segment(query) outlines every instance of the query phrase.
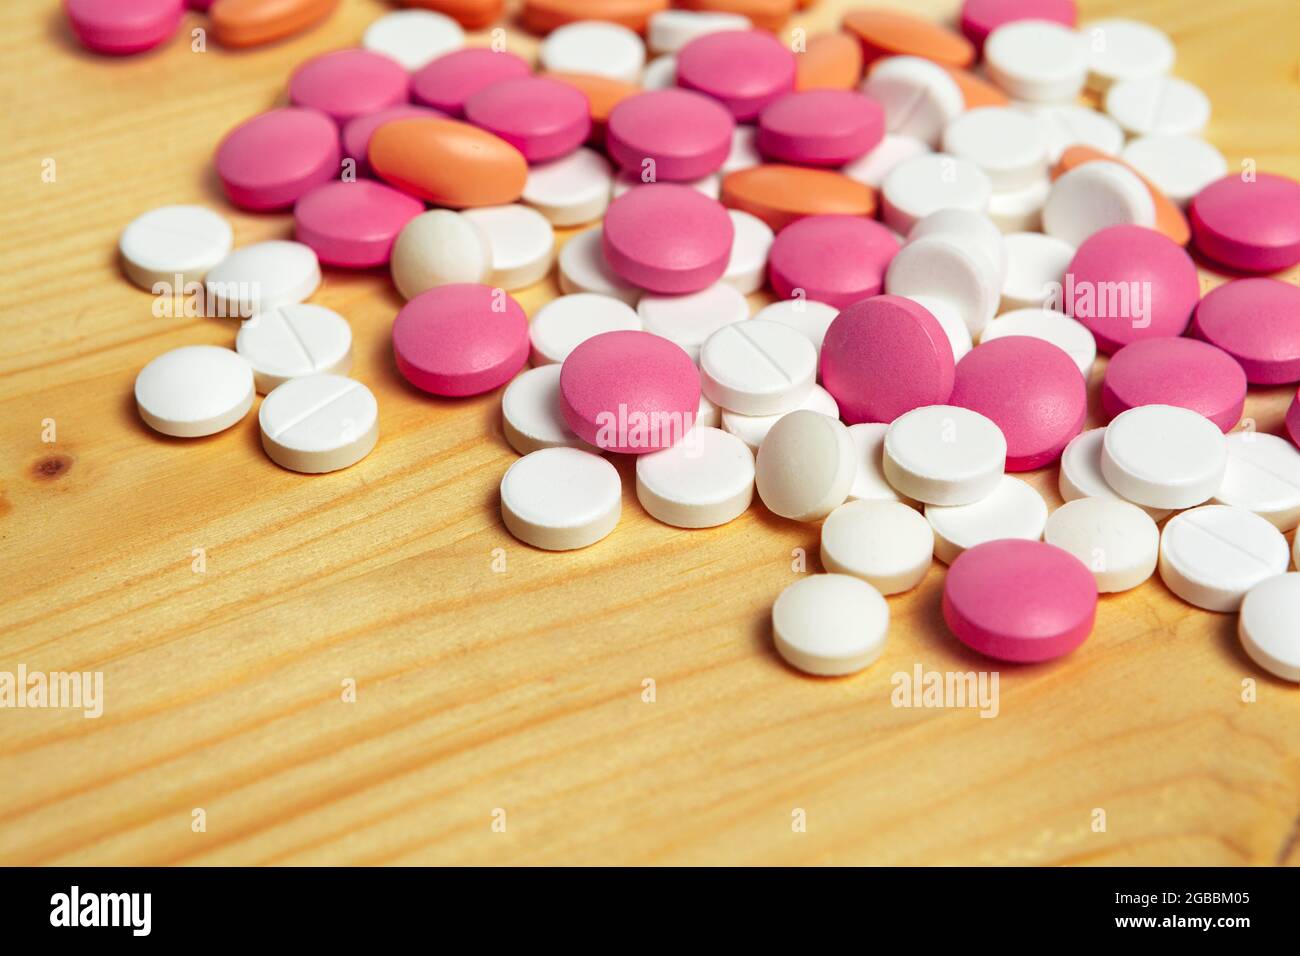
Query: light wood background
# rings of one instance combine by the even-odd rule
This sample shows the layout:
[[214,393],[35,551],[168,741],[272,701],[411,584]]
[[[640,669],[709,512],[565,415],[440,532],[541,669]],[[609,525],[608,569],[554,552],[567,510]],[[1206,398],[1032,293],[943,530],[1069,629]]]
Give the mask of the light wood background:
[[[501,436],[498,395],[444,402],[406,388],[392,363],[388,327],[400,303],[385,275],[330,272],[314,300],[349,317],[357,339],[355,375],[379,396],[382,438],[367,460],[338,474],[310,478],[278,469],[261,453],[255,415],[217,437],[173,441],[148,431],[133,410],[132,379],[149,359],[180,344],[233,344],[235,326],[219,320],[153,318],[149,295],[128,285],[114,264],[117,233],[136,214],[162,203],[205,202],[231,216],[238,244],[290,234],[289,216],[238,213],[223,203],[209,161],[225,130],[281,99],[291,66],[317,52],[355,43],[384,3],[348,0],[326,26],[279,46],[248,52],[192,52],[183,36],[154,54],[117,61],[83,54],[69,37],[53,1],[12,0],[0,5],[5,156],[0,199],[0,669],[103,671],[106,703],[100,720],[61,710],[0,710],[0,864],[464,863],[1293,864],[1300,862],[1300,690],[1256,669],[1238,647],[1235,616],[1200,612],[1174,598],[1159,581],[1102,601],[1094,636],[1069,658],[1041,666],[1001,667],[1000,715],[891,707],[891,677],[898,671],[991,669],[947,634],[939,610],[943,571],[937,564],[916,591],[890,601],[894,621],[884,659],[851,679],[811,679],[786,668],[772,649],[768,613],[801,547],[816,571],[818,527],[779,521],[759,506],[722,529],[683,532],[655,523],[639,509],[626,461],[623,520],[608,539],[579,553],[546,554],[513,541],[497,516],[497,482],[515,457]],[[1208,90],[1216,111],[1208,135],[1230,159],[1300,177],[1300,7],[1289,1],[1083,0],[1084,19],[1125,13],[1155,22],[1177,41],[1177,72]],[[1252,394],[1248,414],[1275,431],[1288,398],[1282,389]],[[797,22],[830,27],[846,4],[824,0]],[[531,313],[556,292],[549,282],[519,296]],[[1055,506],[1055,468],[1033,476]],[[43,420],[54,419],[58,441],[42,443]],[[56,181],[42,182],[43,160],[55,160]],[[347,679],[357,682],[356,703],[341,700]],[[1254,680],[1257,701],[1243,702],[1243,680]],[[1094,809],[1106,811],[1106,832],[1093,831]],[[195,548],[206,554],[206,573],[192,571]],[[205,811],[206,832],[192,831],[194,810]]]

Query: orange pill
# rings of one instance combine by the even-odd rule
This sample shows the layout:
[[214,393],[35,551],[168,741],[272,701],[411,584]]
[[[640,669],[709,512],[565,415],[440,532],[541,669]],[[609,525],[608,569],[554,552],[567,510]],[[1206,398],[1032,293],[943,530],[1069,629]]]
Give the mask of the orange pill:
[[1191,238],[1190,226],[1182,210],[1148,179],[1130,165],[1117,158],[1085,145],[1074,145],[1067,148],[1051,171],[1053,181],[1072,169],[1089,162],[1104,161],[1117,163],[1135,174],[1146,186],[1151,196],[1155,209],[1155,229],[1179,245],[1186,246]]
[[952,66],[966,67],[975,61],[975,47],[962,35],[939,24],[911,14],[881,9],[865,9],[851,12],[845,15],[842,24],[845,29],[857,36],[862,44],[865,58],[868,64],[879,57],[897,55],[914,55]]
[[504,12],[505,0],[404,0],[406,6],[426,9],[445,14],[455,19],[466,29],[480,29],[491,25],[500,20]]
[[725,206],[747,212],[761,219],[776,232],[801,217],[824,214],[873,215],[876,207],[875,191],[870,187],[835,171],[776,164],[766,164],[735,171],[724,177],[721,188],[721,199]]
[[610,113],[617,104],[630,96],[643,92],[642,87],[606,76],[566,72],[549,72],[542,74],[570,85],[587,96],[592,124],[591,142],[603,142],[604,128]]
[[855,90],[862,76],[863,58],[860,42],[851,36],[843,33],[828,33],[815,36],[807,41],[806,49],[796,56],[796,90],[830,89]]
[[796,8],[796,0],[677,0],[676,7],[683,9],[698,11],[734,13],[747,16],[755,27],[773,32],[780,31]]
[[971,71],[945,64],[940,64],[946,70],[956,83],[964,97],[966,109],[971,109],[988,106],[1007,106],[1011,102],[1002,90]]
[[302,31],[325,19],[337,5],[337,0],[216,0],[208,10],[214,37],[222,45],[230,47],[248,47],[274,42]]
[[461,208],[509,204],[520,197],[528,174],[528,166],[522,154],[513,146],[491,133],[463,122],[447,119],[412,118],[392,121],[379,127],[369,140],[368,159],[371,168],[384,180],[409,194],[442,206]]
[[585,20],[600,20],[616,23],[643,34],[649,18],[652,14],[668,9],[670,0],[526,0],[523,11],[523,23],[526,29],[534,33],[544,34],[569,23]]

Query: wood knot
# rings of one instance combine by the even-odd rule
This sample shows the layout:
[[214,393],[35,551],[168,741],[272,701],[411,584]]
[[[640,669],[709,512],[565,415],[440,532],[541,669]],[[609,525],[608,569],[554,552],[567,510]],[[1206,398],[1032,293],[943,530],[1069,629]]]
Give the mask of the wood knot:
[[61,454],[52,454],[42,458],[32,465],[31,471],[34,478],[43,481],[51,481],[59,478],[67,473],[72,468],[73,460],[70,456]]

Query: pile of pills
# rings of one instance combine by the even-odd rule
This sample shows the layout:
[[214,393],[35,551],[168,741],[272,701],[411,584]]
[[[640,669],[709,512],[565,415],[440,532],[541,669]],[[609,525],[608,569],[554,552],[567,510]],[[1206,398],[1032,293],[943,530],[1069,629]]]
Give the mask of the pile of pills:
[[[177,32],[187,6],[207,14],[207,23],[218,42],[227,47],[238,48],[257,46],[278,41],[314,26],[327,18],[337,6],[338,0],[181,0],[64,0],[65,12],[75,37],[88,49],[101,54],[120,56],[140,53],[162,44]],[[400,28],[395,24],[385,28],[390,33],[396,33]]]
[[[159,356],[136,379],[140,416],[163,434],[194,438],[232,426],[265,394],[258,416],[266,454],[281,467],[312,474],[347,467],[370,453],[379,435],[375,396],[349,377],[352,333],[343,317],[307,302],[327,269],[387,268],[404,303],[391,328],[396,369],[416,390],[453,399],[500,389],[504,436],[520,456],[500,480],[501,519],[518,540],[546,551],[589,547],[611,534],[622,516],[622,480],[609,455],[634,456],[636,499],[655,520],[685,530],[720,526],[745,514],[756,497],[776,517],[821,524],[822,572],[792,583],[772,607],[774,642],[791,666],[818,675],[852,674],[884,652],[891,596],[916,587],[936,559],[946,567],[942,616],[960,642],[999,661],[1044,661],[1070,653],[1092,634],[1100,595],[1135,588],[1157,573],[1176,596],[1207,611],[1238,612],[1245,651],[1272,674],[1300,681],[1300,584],[1285,537],[1300,523],[1300,394],[1283,437],[1238,429],[1249,387],[1300,383],[1300,288],[1271,274],[1300,263],[1300,183],[1268,173],[1236,173],[1201,135],[1211,111],[1205,94],[1171,74],[1176,51],[1158,29],[1124,19],[1077,26],[1073,0],[965,0],[957,30],[900,11],[851,11],[838,34],[780,39],[791,3],[622,2],[594,21],[595,3],[527,2],[522,23],[544,36],[534,65],[497,47],[465,46],[463,31],[495,23],[500,3],[427,2],[447,12],[395,11],[370,27],[361,46],[306,61],[288,78],[288,104],[251,118],[224,136],[214,162],[229,201],[245,210],[292,211],[297,238],[231,249],[231,227],[208,209],[170,206],[141,215],[121,236],[123,271],[142,287],[176,277],[205,284],[207,305],[245,319],[232,349],[193,345]],[[554,272],[563,294],[529,317],[511,294]],[[1189,248],[1239,277],[1203,296]],[[1065,506],[1054,510],[1019,473],[1054,467]],[[1087,431],[1089,381],[1102,360],[1098,408],[1110,424]],[[747,297],[767,284],[777,298],[752,315]]]

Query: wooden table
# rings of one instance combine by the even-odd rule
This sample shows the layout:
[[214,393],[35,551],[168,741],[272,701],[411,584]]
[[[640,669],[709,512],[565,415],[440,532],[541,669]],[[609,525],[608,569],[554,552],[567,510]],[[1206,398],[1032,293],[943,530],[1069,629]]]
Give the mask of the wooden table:
[[[163,203],[205,202],[231,216],[238,244],[291,234],[289,216],[238,213],[224,203],[209,162],[215,143],[235,123],[280,101],[292,65],[318,52],[354,43],[384,3],[348,0],[327,25],[285,44],[250,52],[194,51],[182,36],[154,54],[117,61],[83,53],[50,2],[0,3],[0,43],[7,82],[0,303],[0,670],[103,672],[103,717],[65,710],[0,710],[0,863],[490,863],[1265,864],[1300,861],[1300,691],[1252,666],[1235,639],[1236,616],[1201,612],[1174,598],[1158,580],[1101,602],[1095,634],[1077,653],[1049,665],[1000,668],[1000,714],[891,706],[896,672],[989,670],[947,633],[938,610],[944,571],[937,563],[917,590],[890,601],[894,621],[884,659],[852,679],[813,680],[787,669],[773,651],[768,612],[801,553],[816,572],[818,527],[779,521],[759,506],[722,529],[681,532],[642,513],[626,461],[623,521],[603,543],[577,553],[546,554],[513,541],[497,515],[497,482],[515,457],[501,435],[498,394],[452,403],[413,392],[395,372],[387,333],[400,302],[385,275],[330,272],[314,300],[348,316],[357,338],[355,375],[381,402],[381,442],[360,465],[323,477],[281,471],[262,454],[254,415],[217,437],[164,439],[139,422],[131,395],[134,375],[152,357],[185,343],[233,344],[231,321],[154,318],[151,297],[123,280],[114,262],[117,233],[136,214]],[[1084,1],[1085,19],[1124,13],[1156,22],[1177,41],[1177,72],[1208,90],[1216,111],[1208,135],[1230,159],[1300,177],[1299,7],[1287,0],[1208,4],[1174,0]],[[1276,431],[1287,392],[1254,391],[1247,414]],[[846,4],[825,0],[797,22],[825,28]],[[530,313],[556,293],[550,281],[519,295]],[[1054,467],[1031,478],[1057,504]]]

